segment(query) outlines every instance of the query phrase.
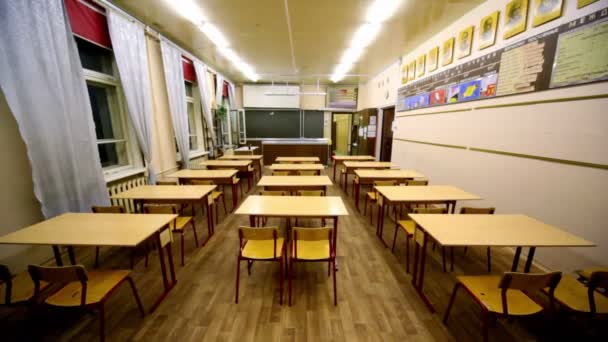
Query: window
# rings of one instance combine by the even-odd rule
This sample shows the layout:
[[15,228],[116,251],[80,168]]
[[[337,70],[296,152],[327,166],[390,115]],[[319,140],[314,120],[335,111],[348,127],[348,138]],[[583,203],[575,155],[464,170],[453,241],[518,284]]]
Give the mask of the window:
[[134,143],[133,133],[128,125],[123,97],[120,83],[116,75],[114,64],[114,59],[112,51],[96,45],[80,38],[76,38],[80,60],[84,70],[88,93],[93,115],[98,148],[101,164],[106,174],[118,172],[124,169],[142,165],[141,158]]
[[[196,83],[193,83],[189,81],[185,81],[185,90],[188,120],[189,145],[190,153],[192,157],[199,155],[205,150],[206,145],[203,130],[203,122],[200,102],[198,90]],[[177,146],[176,150],[179,155],[179,153]]]

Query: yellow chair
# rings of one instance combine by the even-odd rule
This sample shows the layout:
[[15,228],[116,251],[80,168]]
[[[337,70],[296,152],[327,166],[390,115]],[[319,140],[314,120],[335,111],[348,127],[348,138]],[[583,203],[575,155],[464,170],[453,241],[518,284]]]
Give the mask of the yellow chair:
[[420,179],[416,180],[410,179],[412,180],[407,180],[404,182],[405,186],[427,186],[429,182],[427,179]]
[[[398,231],[401,230],[405,233],[406,237],[406,273],[409,273],[409,267],[410,245],[409,241],[414,235],[416,231],[416,223],[412,220],[408,218],[407,220],[399,220],[395,226],[394,237],[391,250],[394,252],[397,236]],[[414,214],[447,214],[447,208],[414,208],[413,211]],[[445,250],[443,250],[443,267],[445,271]],[[417,240],[416,243],[422,244],[422,241]]]
[[[88,273],[82,265],[78,265],[59,267],[44,267],[36,265],[29,265],[28,268],[30,275],[35,284],[35,288],[33,300],[36,302],[42,302],[48,305],[62,307],[84,307],[98,309],[100,322],[100,340],[105,341],[105,302],[118,286],[127,281],[130,285],[139,310],[143,318],[145,314],[135,286],[130,276],[130,270],[89,271]],[[41,294],[42,282],[54,283],[64,285],[62,288],[45,298]]]
[[608,272],[608,267],[592,267],[584,269],[575,271],[579,276],[578,280],[586,283],[590,278],[592,273],[597,272]]
[[[198,241],[196,229],[193,217],[189,216],[179,216],[170,223],[170,228],[171,232],[175,233],[179,233],[181,238],[181,265],[184,266],[185,265],[184,258],[184,241],[185,227],[189,224],[192,228],[194,234],[194,238],[195,246],[198,247]],[[144,205],[144,212],[148,214],[178,214],[178,208],[174,205]],[[147,254],[146,259],[147,261]]]
[[[561,305],[569,309],[574,311],[593,314],[608,314],[608,298],[604,295],[597,293],[600,288],[604,289],[608,288],[608,271],[593,271],[590,275],[586,284],[582,284],[573,277],[566,275],[562,277],[553,294],[556,301]],[[546,293],[550,293],[550,289],[543,289]]]
[[176,182],[178,181],[169,181],[157,180],[156,183],[156,185],[180,185]]
[[328,227],[320,228],[308,228],[294,227],[292,230],[290,247],[289,266],[291,274],[288,278],[289,284],[289,306],[292,302],[292,280],[295,276],[295,264],[298,262],[328,262],[328,277],[333,269],[334,305],[337,305],[336,268],[335,242],[336,242],[333,228]]
[[[92,213],[110,213],[119,214],[126,213],[126,209],[121,206],[92,206]],[[100,247],[96,246],[95,249],[95,261],[94,268],[98,268],[98,263]],[[134,263],[134,248],[131,251],[130,264],[132,270]]]
[[484,341],[488,341],[488,324],[490,316],[499,317],[522,316],[537,314],[544,308],[527,295],[532,292],[548,288],[549,298],[552,307],[554,298],[553,294],[561,278],[561,272],[542,273],[538,274],[511,272],[505,272],[503,276],[486,275],[482,276],[459,276],[450,298],[443,321],[447,326],[447,320],[458,289],[462,286],[481,308],[482,320],[482,332]]
[[[462,207],[460,211],[460,214],[494,214],[496,208],[492,207],[484,208]],[[491,249],[488,245],[486,252],[487,256],[487,268],[489,274],[491,271]],[[465,247],[465,252],[466,254],[467,247]]]
[[[381,197],[375,189],[373,187],[371,192],[367,192],[365,201],[364,214],[365,217],[368,207],[368,203],[373,205],[375,202],[379,207],[382,205],[382,201]],[[374,181],[373,186],[396,186],[398,181],[393,180],[389,180],[387,181]],[[373,206],[370,210],[370,224],[373,224]]]
[[[215,208],[216,223],[219,223],[219,203],[221,199],[223,205],[225,216],[227,215],[227,209],[226,205],[224,191],[214,190],[211,194],[209,198],[209,204],[216,207]],[[214,180],[191,180],[190,185],[215,185]]]
[[297,173],[299,176],[315,176],[317,175],[317,171],[313,170],[301,170],[297,171]]
[[254,261],[269,261],[278,262],[279,266],[279,279],[280,303],[282,306],[283,294],[284,261],[286,264],[286,248],[284,238],[279,237],[280,233],[279,229],[275,227],[262,228],[240,227],[238,231],[239,235],[239,251],[237,261],[236,286],[235,301],[238,305],[239,292],[240,270],[240,262],[247,259],[248,265],[248,274],[251,275],[251,266]]
[[[35,289],[35,285],[30,276],[26,271],[13,276],[10,272],[7,266],[0,264],[0,305],[11,305],[30,302],[34,295]],[[44,291],[50,285],[46,282],[40,281],[40,291]]]
[[289,176],[291,175],[290,171],[272,171],[272,176]]

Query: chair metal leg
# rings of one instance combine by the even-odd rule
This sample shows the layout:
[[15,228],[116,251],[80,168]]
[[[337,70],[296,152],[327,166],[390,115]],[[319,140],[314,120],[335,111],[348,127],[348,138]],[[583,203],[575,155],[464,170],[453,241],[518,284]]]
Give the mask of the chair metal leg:
[[364,210],[364,216],[366,216],[368,203],[368,198],[366,194],[366,196]]
[[292,304],[292,292],[293,286],[292,282],[295,275],[295,263],[293,260],[293,258],[289,258],[289,267],[288,282],[289,292],[288,305],[291,306]]
[[222,197],[222,201],[224,210],[225,216],[227,215],[227,209],[226,204],[225,195],[220,196]]
[[181,239],[181,265],[183,266],[185,265],[184,258],[184,235],[183,231],[180,235]]
[[456,283],[452,292],[446,311],[443,319],[443,323],[447,325],[447,320],[453,304],[457,293],[457,291],[460,287],[461,285],[460,283]]
[[219,224],[219,203],[215,202],[214,204],[215,208],[216,224]]
[[237,257],[237,261],[236,278],[236,288],[235,299],[235,303],[238,304],[239,290],[240,269],[240,258]]
[[406,233],[406,269],[406,273],[409,273],[409,267],[410,263],[409,259],[410,251],[410,238],[409,234]]
[[489,247],[487,247],[487,265],[488,273],[491,273],[491,248]]
[[105,341],[105,310],[103,302],[98,305],[99,311],[100,331],[100,340],[101,342]]
[[333,276],[334,294],[334,305],[337,306],[337,290],[336,275],[335,258],[333,260],[333,266],[334,264],[333,271]]
[[195,225],[195,219],[193,216],[191,223],[193,231],[194,237],[195,247],[198,247],[199,245],[198,240],[197,233]]
[[279,257],[279,284],[280,300],[280,305],[282,305],[283,301],[283,260],[282,256],[280,259]]
[[391,249],[391,252],[394,252],[396,241],[399,227],[398,222],[395,226],[394,236]]
[[129,283],[133,293],[134,297],[136,301],[137,305],[142,317],[146,316],[145,315],[145,312],[139,296],[137,290],[131,277],[129,276],[126,278]]

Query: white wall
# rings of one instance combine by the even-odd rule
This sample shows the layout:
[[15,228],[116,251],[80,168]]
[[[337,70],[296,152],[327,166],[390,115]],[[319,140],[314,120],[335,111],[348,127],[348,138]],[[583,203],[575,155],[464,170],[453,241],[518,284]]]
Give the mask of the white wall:
[[359,89],[358,110],[370,108],[381,108],[395,105],[397,98],[397,89],[400,84],[400,65],[398,60],[397,60],[370,79],[367,83],[359,84]]
[[[605,206],[608,200],[608,169],[529,158],[524,155],[604,165],[608,164],[608,133],[607,98],[575,99],[557,102],[551,100],[583,96],[608,94],[608,83],[581,86],[398,113],[392,159],[402,167],[417,169],[429,177],[431,184],[453,184],[481,196],[485,200],[466,203],[473,206],[495,206],[498,213],[524,213],[594,242],[599,246],[592,248],[546,248],[537,250],[536,262],[549,268],[567,271],[593,264],[606,264],[608,257],[608,234],[605,221]],[[501,10],[501,25],[504,18],[504,6],[508,0],[486,1],[403,58],[409,61],[426,52],[469,25],[476,25],[475,40],[480,18],[496,10]],[[500,24],[496,45],[481,52],[475,50],[471,56],[436,71],[441,71],[518,41],[604,7],[608,6],[608,1],[603,0],[580,10],[576,10],[576,1],[565,1],[563,17],[533,30],[529,16],[527,31],[505,42],[501,38]],[[483,108],[489,106],[548,100],[550,102],[495,108]],[[479,148],[519,154],[515,156],[474,151],[469,148]],[[368,90],[368,103],[382,103],[382,99]],[[410,141],[461,146],[465,149],[417,143]]]

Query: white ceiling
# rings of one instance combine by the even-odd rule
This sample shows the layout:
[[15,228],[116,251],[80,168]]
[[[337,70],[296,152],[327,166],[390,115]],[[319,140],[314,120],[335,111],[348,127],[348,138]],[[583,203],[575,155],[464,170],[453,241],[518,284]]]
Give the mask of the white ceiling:
[[[317,75],[323,75],[320,81],[324,84],[330,83],[329,78],[344,51],[349,45],[355,30],[364,22],[366,11],[372,0],[195,0],[207,19],[219,28],[229,42],[232,49],[260,75],[259,82],[286,81],[304,84],[316,83]],[[380,33],[348,74],[363,75],[358,77],[347,77],[340,83],[357,84],[376,74],[420,43],[485,0],[403,0],[397,12],[384,24]],[[247,82],[246,78],[216,50],[213,44],[189,21],[178,14],[171,5],[171,0],[112,0],[113,3],[177,43],[236,82]],[[288,18],[291,25],[291,32],[288,28]]]

